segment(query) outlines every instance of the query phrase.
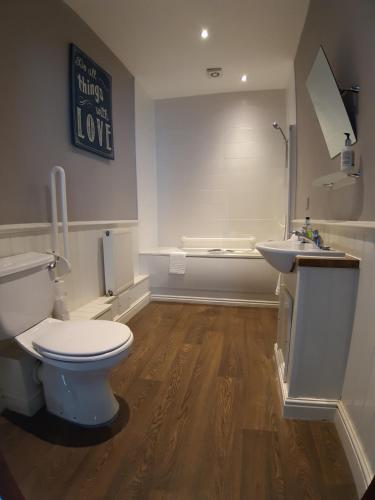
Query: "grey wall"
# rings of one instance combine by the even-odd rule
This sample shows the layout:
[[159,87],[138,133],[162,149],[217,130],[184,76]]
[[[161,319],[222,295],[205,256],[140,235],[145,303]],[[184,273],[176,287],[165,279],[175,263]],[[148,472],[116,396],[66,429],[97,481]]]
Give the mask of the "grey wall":
[[[22,223],[47,221],[50,217],[48,194],[48,172],[53,165],[58,164],[65,168],[67,176],[69,215],[70,220],[137,219],[134,111],[134,80],[131,74],[78,16],[60,0],[16,0],[2,3],[1,14],[0,50],[1,72],[0,84],[1,106],[0,141],[0,224]],[[114,143],[115,147],[115,161],[110,161],[71,146],[70,133],[69,88],[69,42],[77,45],[112,75]]]
[[[374,194],[375,178],[374,120],[375,98],[375,32],[374,28],[375,4],[372,0],[312,0],[295,61],[298,135],[298,161],[296,207],[296,216],[300,218],[309,215],[316,219],[348,219],[375,220],[375,198]],[[312,182],[315,178],[340,170],[340,157],[331,160],[306,88],[305,82],[320,45],[324,48],[336,78],[342,88],[356,83],[361,86],[357,119],[359,141],[355,148],[357,158],[363,170],[363,178],[353,186],[330,192],[311,187]],[[310,210],[305,210],[306,196],[310,196]]]

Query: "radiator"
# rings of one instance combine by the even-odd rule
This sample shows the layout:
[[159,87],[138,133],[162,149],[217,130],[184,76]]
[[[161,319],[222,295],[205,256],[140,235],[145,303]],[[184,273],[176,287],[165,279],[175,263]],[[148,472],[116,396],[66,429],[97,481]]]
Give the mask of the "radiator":
[[104,231],[103,236],[103,247],[104,267],[106,296],[117,295],[134,284],[133,250],[132,245],[132,234],[130,230],[124,229],[114,229]]

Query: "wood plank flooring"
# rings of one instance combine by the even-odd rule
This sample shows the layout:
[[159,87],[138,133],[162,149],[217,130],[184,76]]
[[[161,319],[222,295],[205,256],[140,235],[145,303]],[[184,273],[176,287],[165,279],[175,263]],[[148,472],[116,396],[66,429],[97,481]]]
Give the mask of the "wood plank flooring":
[[119,418],[109,428],[90,430],[75,427],[49,415],[43,410],[30,420],[6,411],[0,418],[0,449],[26,500],[84,500],[88,499],[129,500],[279,500],[330,499],[344,500],[357,498],[349,468],[333,423],[281,420],[273,357],[273,345],[276,333],[276,311],[271,309],[242,308],[180,304],[151,303],[129,323],[135,337],[134,347],[129,358],[113,371],[111,381],[121,407]]

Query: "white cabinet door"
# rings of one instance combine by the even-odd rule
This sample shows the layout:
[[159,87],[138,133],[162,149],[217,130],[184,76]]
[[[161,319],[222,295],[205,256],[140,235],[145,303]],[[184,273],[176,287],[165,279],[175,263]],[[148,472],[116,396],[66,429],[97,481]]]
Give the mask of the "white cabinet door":
[[286,382],[288,367],[289,360],[290,340],[292,320],[293,308],[293,300],[286,287],[283,283],[280,288],[280,302],[279,306],[278,327],[278,348],[282,351],[284,362],[284,382]]

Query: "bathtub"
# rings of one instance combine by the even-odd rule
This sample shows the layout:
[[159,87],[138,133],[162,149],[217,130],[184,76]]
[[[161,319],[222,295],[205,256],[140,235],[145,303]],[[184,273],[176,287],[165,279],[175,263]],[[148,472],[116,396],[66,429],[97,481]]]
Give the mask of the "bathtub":
[[[183,236],[180,247],[159,247],[140,253],[140,264],[141,272],[150,276],[150,285],[153,300],[251,306],[277,306],[278,302],[274,293],[277,282],[278,274],[254,248],[256,239],[244,238],[238,239],[230,238],[207,242],[207,238],[202,241],[187,241]],[[169,274],[169,257],[171,253],[182,250],[186,253],[186,273],[182,275]],[[207,243],[207,247],[202,246]]]

